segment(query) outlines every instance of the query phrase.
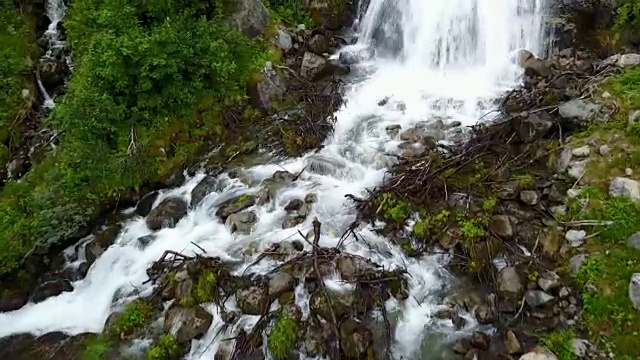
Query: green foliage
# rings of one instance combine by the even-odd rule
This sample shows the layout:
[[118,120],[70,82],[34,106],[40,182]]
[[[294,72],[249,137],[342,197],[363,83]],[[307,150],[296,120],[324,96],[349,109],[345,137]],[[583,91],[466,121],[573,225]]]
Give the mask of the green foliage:
[[477,218],[469,219],[465,217],[459,217],[458,224],[462,233],[464,238],[468,240],[473,240],[483,238],[488,235],[487,226],[487,220],[483,218]]
[[115,322],[110,327],[108,331],[117,334],[123,334],[127,335],[142,327],[144,325],[151,319],[152,311],[152,307],[148,302],[141,300],[135,300],[128,305],[123,312],[119,314]]
[[482,208],[486,213],[491,214],[496,208],[499,203],[499,201],[497,197],[493,196],[483,200],[482,204]]
[[274,327],[268,336],[267,341],[267,345],[275,360],[284,360],[289,359],[290,354],[298,341],[298,327],[294,319],[289,318],[282,313],[280,313],[276,320]]
[[413,228],[413,232],[414,236],[425,239],[431,236],[435,236],[442,232],[445,228],[448,223],[451,213],[446,210],[442,210],[439,214],[434,214],[421,213],[421,220],[416,223]]
[[383,193],[380,200],[382,205],[381,211],[384,218],[391,221],[398,222],[403,222],[410,214],[410,208],[409,204],[401,200],[396,198],[393,194],[389,193]]
[[146,360],[170,360],[178,357],[180,350],[177,341],[175,337],[169,334],[162,334],[156,341],[149,350],[146,355]]
[[546,334],[542,339],[543,344],[557,356],[559,360],[572,360],[577,359],[572,350],[571,341],[576,337],[572,330],[564,330],[562,331],[558,331]]
[[615,27],[619,30],[627,29],[636,30],[640,29],[640,3],[636,0],[619,0],[617,3],[618,7],[617,10]]
[[98,336],[87,341],[84,349],[80,356],[81,360],[100,360],[104,359],[109,350],[111,346],[110,342],[106,337],[102,336]]
[[[72,3],[65,23],[75,60],[74,70],[65,99],[56,106],[48,123],[64,133],[61,145],[18,183],[6,184],[0,199],[0,277],[18,269],[25,254],[38,242],[50,244],[69,238],[98,215],[106,203],[114,204],[124,191],[138,189],[143,184],[166,176],[189,160],[206,140],[220,138],[225,130],[220,121],[221,113],[231,104],[243,103],[250,74],[264,57],[257,43],[228,28],[222,18],[232,2],[226,0],[204,2],[193,0],[77,0]],[[17,43],[20,31],[15,13],[3,13],[3,25],[8,24]],[[12,54],[11,61],[0,64],[1,71],[19,73],[24,67]],[[8,83],[3,75],[2,84],[18,89],[16,79]],[[25,49],[11,49],[12,53],[23,54]],[[0,45],[1,52],[10,51]]]
[[215,274],[212,271],[208,270],[200,274],[197,281],[196,285],[193,289],[192,294],[194,301],[198,304],[211,301],[213,299],[214,289],[216,285],[217,281]]
[[309,27],[313,27],[315,24],[309,13],[305,9],[305,0],[267,0],[267,6],[272,10],[272,14],[281,19],[285,23],[290,26],[294,26],[300,24],[304,24]]
[[30,50],[28,29],[22,16],[11,0],[0,0],[0,60],[0,107],[0,144],[7,143],[14,137],[13,130],[16,119],[26,100],[22,98],[22,89],[27,88],[33,97],[33,87],[29,80],[29,54]]
[[519,186],[523,189],[533,189],[535,186],[535,180],[533,176],[529,174],[523,174],[525,175],[520,175],[514,176],[514,179]]

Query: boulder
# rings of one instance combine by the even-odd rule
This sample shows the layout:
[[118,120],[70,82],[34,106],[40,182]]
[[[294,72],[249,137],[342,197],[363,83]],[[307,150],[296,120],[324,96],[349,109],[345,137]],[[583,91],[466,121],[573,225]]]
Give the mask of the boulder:
[[347,0],[307,0],[307,8],[313,19],[323,27],[330,30],[338,30],[347,24],[348,18],[348,7]]
[[518,359],[520,360],[558,360],[558,359],[552,352],[547,349],[543,347],[537,346],[539,347],[534,348],[533,351],[527,353],[523,355]]
[[149,229],[154,230],[158,230],[162,228],[173,228],[181,218],[182,219],[187,213],[188,209],[186,202],[182,199],[178,197],[170,197],[165,199],[149,213],[146,219],[146,223]]
[[551,75],[551,67],[547,60],[540,59],[530,52],[526,50],[522,50],[519,54],[518,61],[519,66],[524,69],[527,76],[534,76],[547,77]]
[[203,200],[210,193],[222,190],[219,181],[214,177],[210,175],[207,175],[195,186],[191,192],[191,196],[190,207],[197,207]]
[[28,294],[24,293],[10,293],[0,297],[0,313],[5,312],[13,311],[18,309],[25,305],[28,301]]
[[233,28],[243,33],[251,38],[255,38],[261,35],[264,31],[269,21],[269,11],[261,0],[234,0],[233,3],[232,9],[226,19],[226,22]]
[[508,239],[512,238],[514,234],[513,227],[511,223],[510,217],[505,215],[494,215],[492,219],[489,224],[489,230],[496,235],[504,239]]
[[543,305],[553,300],[554,298],[553,296],[548,294],[543,291],[539,290],[528,290],[525,294],[525,300],[528,305],[532,307],[538,307]]
[[493,308],[485,304],[482,304],[475,309],[475,316],[479,323],[484,325],[491,324],[496,320],[496,313]]
[[35,303],[41,302],[50,297],[57,296],[64,292],[69,292],[73,291],[73,287],[70,282],[66,279],[60,279],[47,282],[39,286],[34,292],[30,300]]
[[268,304],[268,299],[266,295],[265,289],[257,286],[250,286],[252,287],[237,290],[236,295],[237,304],[240,309],[244,314],[253,315],[262,315],[264,311],[266,311]]
[[249,87],[249,95],[252,105],[257,108],[267,112],[275,110],[277,103],[282,100],[286,91],[286,84],[283,77],[273,69],[273,66],[269,61],[266,66],[262,69],[260,80],[256,82],[252,82]]
[[165,332],[174,335],[178,343],[184,344],[194,339],[200,338],[204,335],[211,325],[214,317],[201,307],[197,306],[188,307],[172,306],[167,312],[165,317],[164,328]]
[[558,109],[560,116],[571,123],[579,126],[583,126],[596,119],[601,117],[601,106],[589,101],[581,99],[574,99],[560,105]]
[[617,177],[612,179],[610,184],[609,191],[609,195],[616,197],[626,197],[630,199],[635,202],[640,202],[640,182],[629,178]]
[[229,228],[231,233],[238,232],[244,234],[250,234],[254,225],[258,222],[258,218],[254,211],[246,211],[232,214],[226,219],[225,225]]
[[472,334],[470,342],[472,346],[481,349],[485,350],[488,349],[491,341],[491,338],[486,333],[478,331],[476,331]]
[[323,57],[313,53],[307,50],[303,56],[300,72],[300,75],[304,78],[308,80],[315,80],[321,77],[328,67],[328,60]]
[[514,267],[506,267],[500,271],[497,278],[498,284],[498,290],[502,293],[507,297],[519,297],[524,289],[519,275],[517,271]]
[[545,291],[549,291],[558,287],[562,284],[559,276],[555,272],[551,271],[545,271],[540,274],[537,283],[540,288]]
[[510,330],[506,332],[504,340],[505,349],[506,353],[511,355],[521,353],[522,351],[522,347],[515,333],[514,332]]
[[278,297],[285,292],[292,291],[294,287],[294,278],[289,274],[285,272],[278,272],[269,279],[268,286],[268,291],[269,297],[273,299]]
[[329,41],[325,35],[321,34],[317,34],[313,36],[310,39],[307,44],[309,51],[310,51],[317,55],[321,55],[329,52]]
[[141,198],[136,205],[135,212],[138,215],[145,217],[151,212],[154,203],[159,195],[159,191],[153,191],[148,193]]
[[68,74],[68,69],[63,59],[56,59],[42,58],[38,65],[38,72],[43,85],[47,90],[52,90],[63,84],[65,79]]
[[553,122],[547,118],[549,116],[544,116],[534,113],[535,114],[530,114],[524,118],[520,117],[516,119],[513,124],[516,132],[521,140],[526,143],[530,143],[540,139],[547,135],[553,126]]
[[241,195],[226,201],[221,204],[215,214],[224,221],[231,215],[239,212],[248,208],[252,206],[256,203],[256,197],[252,195],[248,195],[244,194],[246,195]]
[[640,273],[634,273],[631,278],[629,283],[628,294],[631,301],[635,309],[640,310]]
[[275,45],[279,48],[285,52],[289,51],[293,46],[293,40],[291,34],[290,34],[285,30],[287,29],[278,29],[278,33],[276,35],[273,40],[274,45]]

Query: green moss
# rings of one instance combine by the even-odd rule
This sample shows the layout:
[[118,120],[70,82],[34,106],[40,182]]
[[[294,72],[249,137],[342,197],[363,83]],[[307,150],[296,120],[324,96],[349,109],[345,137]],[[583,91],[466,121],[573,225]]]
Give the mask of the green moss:
[[267,338],[267,345],[275,360],[285,360],[289,359],[292,350],[294,350],[298,340],[298,327],[296,321],[286,316],[282,313],[280,313],[275,322],[273,330],[269,334]]
[[399,223],[404,223],[404,221],[410,214],[410,205],[402,200],[396,198],[393,194],[389,193],[383,193],[380,200],[382,205],[381,210],[382,215],[385,219],[389,221],[393,221]]
[[573,360],[577,359],[572,350],[571,342],[575,337],[575,333],[571,330],[561,330],[563,331],[558,331],[547,334],[541,339],[543,344],[557,356],[559,360]]
[[462,233],[464,238],[468,240],[474,240],[483,238],[488,236],[487,225],[487,219],[481,218],[474,218],[470,219],[465,217],[460,216],[458,219],[458,224]]
[[534,177],[530,174],[525,174],[521,175],[517,175],[513,178],[520,187],[520,188],[529,190],[530,189],[534,189],[535,187],[535,181]]
[[112,346],[112,344],[109,338],[105,336],[98,336],[88,340],[85,344],[85,348],[80,355],[81,360],[100,360],[104,359],[106,355],[109,351]]
[[425,212],[421,213],[421,219],[414,225],[413,230],[413,235],[419,238],[426,239],[432,236],[436,236],[440,233],[445,230],[447,224],[448,224],[451,214],[448,210],[443,210],[439,213],[435,214],[430,214]]
[[198,304],[211,301],[213,300],[214,291],[217,281],[215,274],[212,271],[208,270],[200,274],[196,283],[192,291],[192,296],[195,302]]
[[251,196],[247,195],[242,195],[235,199],[236,204],[241,204],[251,199]]
[[486,198],[482,203],[482,210],[489,214],[493,213],[499,203],[499,201],[497,197],[493,196],[492,197]]
[[121,335],[129,335],[142,327],[150,321],[153,310],[153,307],[147,302],[143,300],[135,300],[126,306],[123,312],[119,314],[115,322],[106,331]]
[[179,355],[180,350],[177,341],[175,337],[169,334],[163,334],[154,343],[149,350],[145,356],[146,360],[169,360],[177,358]]

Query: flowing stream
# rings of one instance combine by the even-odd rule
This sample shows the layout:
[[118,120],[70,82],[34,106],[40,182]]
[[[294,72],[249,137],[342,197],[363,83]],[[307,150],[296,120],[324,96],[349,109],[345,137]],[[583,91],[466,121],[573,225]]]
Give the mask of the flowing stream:
[[[224,174],[219,178],[225,185],[222,191],[209,194],[200,206],[192,210],[175,227],[156,231],[156,240],[143,249],[138,245],[137,238],[151,233],[140,216],[129,220],[114,245],[95,261],[85,278],[73,284],[75,290],[36,304],[29,304],[14,312],[0,314],[0,337],[22,332],[43,333],[60,330],[70,334],[101,331],[106,318],[129,300],[152,292],[151,284],[143,284],[147,278],[146,269],[168,249],[187,253],[200,252],[192,242],[206,250],[208,254],[238,264],[235,271],[242,272],[257,256],[244,253],[245,248],[267,249],[271,244],[295,237],[310,230],[314,217],[322,223],[321,245],[336,246],[340,236],[356,216],[352,203],[343,197],[347,194],[361,196],[381,182],[387,169],[394,160],[386,154],[398,152],[399,140],[388,135],[385,127],[400,124],[404,130],[418,123],[437,119],[471,125],[494,107],[496,99],[507,90],[517,85],[522,72],[514,62],[516,51],[525,48],[539,55],[544,51],[543,32],[544,0],[371,0],[359,19],[358,42],[342,51],[368,54],[355,66],[346,95],[346,103],[338,113],[334,132],[321,151],[297,158],[244,169],[253,181],[250,187]],[[446,256],[428,256],[418,259],[406,258],[402,251],[369,228],[359,229],[371,247],[355,242],[347,242],[345,250],[366,257],[388,268],[408,267],[411,297],[400,303],[392,299],[386,304],[390,312],[398,315],[394,338],[393,356],[397,359],[433,359],[427,341],[435,334],[451,334],[450,323],[438,320],[432,315],[442,306],[443,298],[453,281],[442,266],[447,260]],[[231,234],[222,222],[213,215],[221,202],[243,193],[258,193],[260,182],[282,168],[294,173],[321,161],[324,166],[310,166],[299,180],[280,190],[272,203],[252,208],[260,218],[250,235]],[[215,305],[209,304],[204,307],[214,315],[214,322],[205,338],[193,342],[189,359],[211,359],[225,333],[214,339],[223,323]],[[283,230],[281,224],[286,214],[284,207],[291,199],[300,199],[310,192],[317,193],[318,201],[305,222],[293,228]],[[205,174],[198,174],[178,188],[165,190],[156,201],[157,205],[164,197],[179,195],[190,201],[190,192]],[[262,262],[248,271],[263,274],[277,264]],[[305,293],[300,287],[296,292],[296,300],[304,310],[306,303]],[[237,326],[252,327],[256,317],[244,316]],[[473,317],[467,315],[467,331],[475,325]],[[386,96],[390,99],[383,106],[377,103]],[[230,298],[228,307],[234,309],[234,300]]]

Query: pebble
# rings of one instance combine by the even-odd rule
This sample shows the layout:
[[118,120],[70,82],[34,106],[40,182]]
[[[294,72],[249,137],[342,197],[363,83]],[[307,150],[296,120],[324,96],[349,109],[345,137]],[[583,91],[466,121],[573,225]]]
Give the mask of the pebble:
[[582,191],[581,189],[576,189],[572,188],[572,189],[567,190],[567,196],[571,198],[575,198],[579,196]]
[[587,145],[580,147],[579,147],[572,150],[572,155],[578,157],[585,157],[589,156],[590,152],[590,150],[589,146],[585,146]]
[[607,144],[600,146],[599,151],[600,155],[605,156],[606,156],[611,153],[611,149]]
[[568,231],[565,235],[565,239],[569,242],[572,247],[578,247],[582,245],[587,235],[585,231],[583,230],[573,230],[573,229]]
[[571,162],[568,172],[569,175],[576,179],[577,179],[581,178],[584,173],[586,169],[586,165],[584,161],[577,161],[572,163]]
[[611,95],[609,92],[606,91],[602,93],[602,97],[604,98],[608,98],[612,96]]
[[625,171],[626,176],[632,176],[633,174],[633,170],[630,168],[626,168]]
[[572,257],[571,256],[570,263],[570,269],[573,275],[576,275],[580,270],[582,264],[587,260],[588,256],[587,254],[579,254]]

